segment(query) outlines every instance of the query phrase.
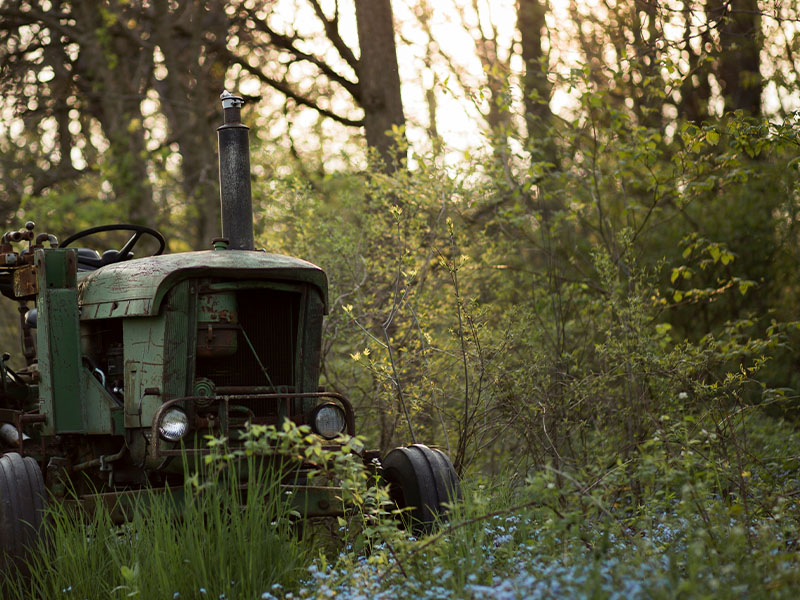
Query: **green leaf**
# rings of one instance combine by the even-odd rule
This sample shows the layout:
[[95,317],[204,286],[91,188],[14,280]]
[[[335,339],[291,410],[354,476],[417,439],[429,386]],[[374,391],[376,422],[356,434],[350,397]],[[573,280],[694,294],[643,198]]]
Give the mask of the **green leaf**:
[[708,130],[706,133],[706,140],[711,146],[715,146],[719,143],[720,136],[718,132],[714,130]]
[[681,270],[680,268],[673,268],[672,271],[670,280],[672,284],[676,281],[680,274]]

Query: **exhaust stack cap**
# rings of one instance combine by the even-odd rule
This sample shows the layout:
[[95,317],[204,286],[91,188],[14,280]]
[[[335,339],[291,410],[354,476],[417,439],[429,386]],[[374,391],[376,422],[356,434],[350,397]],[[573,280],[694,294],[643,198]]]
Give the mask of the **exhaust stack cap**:
[[219,96],[222,101],[223,109],[234,108],[240,108],[244,105],[244,101],[242,97],[233,94],[226,90]]
[[222,102],[224,123],[218,128],[220,189],[222,228],[222,237],[230,239],[230,250],[254,250],[253,216],[251,190],[248,128],[241,123],[241,109],[244,104],[244,99],[225,90],[220,96]]

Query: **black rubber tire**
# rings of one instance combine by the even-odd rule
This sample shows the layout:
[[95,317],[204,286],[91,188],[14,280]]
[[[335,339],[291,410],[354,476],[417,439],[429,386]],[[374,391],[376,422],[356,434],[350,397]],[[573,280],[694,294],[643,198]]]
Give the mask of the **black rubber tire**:
[[404,523],[413,531],[420,533],[429,532],[438,520],[445,520],[447,511],[446,505],[461,498],[459,482],[454,468],[448,457],[440,451],[421,444],[414,444],[407,447],[397,448],[389,452],[382,462],[382,475],[389,487],[390,499],[401,509],[409,508],[403,514]]
[[5,569],[13,565],[21,567],[29,552],[38,542],[46,504],[46,491],[42,473],[36,461],[30,457],[23,458],[18,453],[12,452],[0,456],[0,568]]

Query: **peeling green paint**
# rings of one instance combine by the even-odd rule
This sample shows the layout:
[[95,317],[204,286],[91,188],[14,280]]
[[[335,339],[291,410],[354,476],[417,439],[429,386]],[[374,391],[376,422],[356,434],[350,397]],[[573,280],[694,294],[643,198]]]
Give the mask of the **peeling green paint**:
[[38,305],[39,318],[37,330],[39,354],[38,365],[41,380],[39,390],[42,412],[46,417],[44,428],[45,434],[68,433],[84,433],[83,410],[81,403],[81,369],[80,336],[77,297],[77,274],[76,251],[72,249],[36,249],[35,259],[37,265],[39,290]]
[[263,280],[310,283],[318,289],[323,300],[323,305],[327,308],[327,279],[325,273],[318,267],[310,263],[296,258],[256,251],[201,251],[179,254],[158,256],[112,264],[82,276],[79,285],[79,300],[82,308],[81,319],[101,319],[117,317],[144,317],[158,314],[161,303],[168,292],[177,282],[198,277],[220,277],[229,280]]

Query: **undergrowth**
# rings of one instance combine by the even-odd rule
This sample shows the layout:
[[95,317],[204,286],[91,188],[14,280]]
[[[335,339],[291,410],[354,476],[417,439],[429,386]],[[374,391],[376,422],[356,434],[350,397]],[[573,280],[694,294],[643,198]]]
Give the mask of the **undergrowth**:
[[[512,471],[499,480],[466,479],[463,498],[434,532],[418,539],[398,527],[385,494],[352,451],[360,446],[354,440],[341,451],[327,451],[304,430],[289,425],[282,431],[255,429],[244,446],[234,449],[218,439],[205,467],[205,479],[193,478],[187,484],[182,508],[165,494],[153,494],[133,505],[128,523],[115,526],[109,509],[100,504],[89,519],[81,519],[66,504],[52,506],[47,536],[31,561],[32,578],[25,580],[4,573],[3,598],[213,598],[217,599],[428,598],[791,598],[800,583],[800,559],[798,494],[800,437],[792,427],[751,410],[736,424],[740,434],[746,430],[754,451],[746,464],[749,498],[740,497],[724,479],[713,475],[713,464],[696,459],[704,454],[701,443],[688,443],[684,453],[665,452],[662,439],[642,444],[638,459],[613,465],[599,478],[584,479],[585,473],[557,471],[551,464],[524,477]],[[298,526],[294,519],[298,506],[277,483],[301,460],[317,463],[312,479],[339,483],[348,509],[343,518]],[[629,487],[631,477],[652,480],[652,485],[637,496]],[[242,496],[238,475],[245,469],[251,482],[247,498]],[[282,456],[280,469],[264,455]]]

